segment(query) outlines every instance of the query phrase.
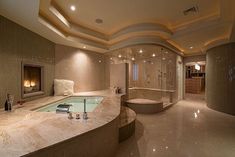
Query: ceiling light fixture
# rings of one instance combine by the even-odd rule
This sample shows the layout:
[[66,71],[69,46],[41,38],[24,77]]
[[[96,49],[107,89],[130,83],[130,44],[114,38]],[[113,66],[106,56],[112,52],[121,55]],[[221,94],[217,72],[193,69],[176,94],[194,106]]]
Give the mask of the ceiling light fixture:
[[120,58],[123,56],[120,54],[117,56]]
[[155,57],[157,55],[154,53],[153,52],[152,57]]
[[201,68],[199,64],[195,64],[195,69],[199,71]]
[[142,54],[143,52],[142,48],[141,50],[140,48],[139,53]]
[[84,49],[86,49],[86,46],[83,46]]
[[73,12],[74,11],[76,10],[76,7],[73,5],[71,5],[70,8]]
[[190,49],[193,49],[193,46],[190,46]]
[[132,61],[136,60],[134,59],[136,58],[132,57]]

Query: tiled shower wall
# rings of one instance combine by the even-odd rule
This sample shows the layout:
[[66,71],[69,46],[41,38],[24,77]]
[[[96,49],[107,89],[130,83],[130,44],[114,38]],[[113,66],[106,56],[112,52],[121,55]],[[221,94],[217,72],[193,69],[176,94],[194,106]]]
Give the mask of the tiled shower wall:
[[[164,47],[159,45],[147,44],[140,45],[136,45],[130,46],[107,53],[107,61],[110,65],[114,64],[127,63],[129,66],[129,98],[143,98],[160,101],[161,99],[164,103],[175,102],[182,99],[183,71],[183,64],[182,57],[178,55],[174,52]],[[141,88],[139,89],[134,89],[133,87]],[[142,51],[140,54],[140,49]]]
[[21,65],[22,61],[28,61],[44,65],[45,71],[44,69],[45,77],[44,79],[45,83],[45,95],[49,95],[52,94],[53,81],[54,77],[54,71],[55,49],[55,44],[46,39],[20,26],[1,16],[0,17],[0,107],[3,107],[6,97],[7,93],[13,94],[15,98],[15,102],[21,99]]

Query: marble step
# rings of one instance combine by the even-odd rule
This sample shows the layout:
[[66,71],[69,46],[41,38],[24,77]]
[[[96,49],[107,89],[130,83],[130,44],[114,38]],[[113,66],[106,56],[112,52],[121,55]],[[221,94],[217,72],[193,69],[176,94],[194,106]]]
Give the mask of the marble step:
[[121,142],[127,139],[134,134],[135,130],[135,126],[136,114],[134,111],[127,107],[122,106],[121,111],[120,117],[119,130],[119,142]]

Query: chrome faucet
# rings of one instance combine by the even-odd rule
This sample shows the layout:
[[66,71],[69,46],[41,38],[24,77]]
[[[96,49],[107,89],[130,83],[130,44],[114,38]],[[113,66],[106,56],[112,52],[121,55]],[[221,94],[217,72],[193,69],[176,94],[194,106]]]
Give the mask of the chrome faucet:
[[86,110],[86,99],[84,99],[84,106],[83,119],[86,120],[88,119],[88,116]]

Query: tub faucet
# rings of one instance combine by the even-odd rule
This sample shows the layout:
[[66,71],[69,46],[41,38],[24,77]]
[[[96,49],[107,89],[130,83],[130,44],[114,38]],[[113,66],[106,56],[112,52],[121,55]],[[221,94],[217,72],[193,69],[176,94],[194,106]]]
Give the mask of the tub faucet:
[[86,120],[88,119],[88,116],[86,110],[86,99],[84,99],[84,106],[83,119]]

